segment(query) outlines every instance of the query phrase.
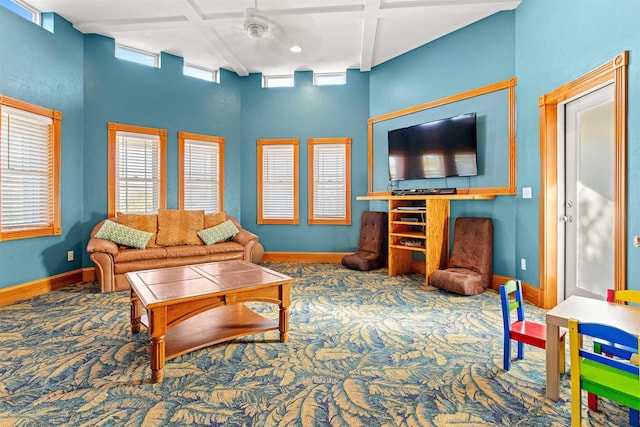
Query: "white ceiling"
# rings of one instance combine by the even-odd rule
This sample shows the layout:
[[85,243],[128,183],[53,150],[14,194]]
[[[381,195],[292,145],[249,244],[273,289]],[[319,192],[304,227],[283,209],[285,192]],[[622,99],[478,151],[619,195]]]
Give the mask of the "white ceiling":
[[[95,33],[115,38],[116,43],[156,53],[162,51],[183,57],[186,63],[211,69],[225,68],[241,76],[258,72],[268,75],[290,74],[297,70],[312,70],[316,72],[334,72],[352,68],[368,71],[377,65],[497,12],[516,8],[522,0],[256,0],[230,0],[28,0],[29,4],[43,12],[55,12],[69,21],[82,33]],[[252,40],[244,29],[245,11],[256,6],[260,16],[267,20],[273,29],[268,39]],[[296,55],[288,50],[294,44],[300,45],[304,50]]]

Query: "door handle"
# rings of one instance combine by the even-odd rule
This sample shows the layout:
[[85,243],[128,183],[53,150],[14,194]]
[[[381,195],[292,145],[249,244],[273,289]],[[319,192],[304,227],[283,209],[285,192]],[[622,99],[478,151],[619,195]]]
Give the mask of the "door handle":
[[570,215],[563,215],[560,217],[560,221],[567,223],[569,223],[573,222],[573,217]]

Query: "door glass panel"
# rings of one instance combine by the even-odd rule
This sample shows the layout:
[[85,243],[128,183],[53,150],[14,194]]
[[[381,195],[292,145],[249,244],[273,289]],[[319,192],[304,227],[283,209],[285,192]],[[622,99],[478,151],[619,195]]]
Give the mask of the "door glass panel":
[[565,205],[566,235],[566,297],[574,294],[603,299],[606,297],[606,289],[613,286],[614,268],[613,264],[614,220],[614,118],[613,85],[609,85],[571,102],[566,105],[566,197]]

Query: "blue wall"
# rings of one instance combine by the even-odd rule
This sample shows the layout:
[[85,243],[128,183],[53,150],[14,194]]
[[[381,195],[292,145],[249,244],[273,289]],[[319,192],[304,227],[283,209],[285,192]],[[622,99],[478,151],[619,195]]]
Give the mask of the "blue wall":
[[[295,88],[261,88],[261,74],[252,74],[243,81],[242,100],[242,142],[243,146],[242,165],[242,224],[255,228],[266,251],[279,252],[331,252],[352,251],[357,249],[361,212],[368,208],[368,203],[354,200],[359,195],[367,195],[367,124],[369,103],[368,94],[369,74],[349,69],[347,76],[347,84],[336,86],[314,86],[312,82],[313,72],[295,72]],[[352,137],[352,226],[336,225],[308,225],[308,194],[307,139],[316,137]],[[300,138],[299,157],[299,201],[300,223],[296,225],[256,225],[257,215],[257,178],[256,139]]]
[[[525,0],[516,10],[516,73],[518,77],[517,96],[518,186],[533,187],[533,199],[517,199],[516,212],[516,259],[526,258],[529,263],[526,271],[518,271],[518,275],[528,283],[538,284],[539,255],[538,251],[540,168],[539,122],[537,101],[538,97],[580,77],[589,71],[613,59],[616,55],[625,50],[630,50],[628,105],[628,236],[640,234],[640,182],[640,123],[637,119],[640,115],[640,69],[637,64],[640,53],[640,33],[637,28],[640,17],[640,5],[634,0],[590,1],[572,0]],[[640,289],[640,249],[633,247],[630,237],[627,246],[628,273],[627,284],[629,289]]]
[[[0,288],[15,285],[77,269],[82,266],[83,241],[82,212],[83,163],[82,159],[83,147],[83,37],[66,21],[55,15],[47,15],[48,20],[53,24],[53,33],[35,25],[0,6],[0,94],[62,112],[61,147],[61,209],[62,235],[56,236],[0,242]],[[75,262],[67,262],[67,250],[75,250]]]
[[[85,94],[84,109],[85,113],[84,132],[85,149],[84,162],[86,171],[84,182],[84,207],[85,237],[97,222],[107,217],[107,123],[112,122],[163,129],[167,129],[167,208],[177,209],[178,195],[177,133],[181,131],[225,137],[225,177],[224,208],[231,216],[240,217],[240,187],[241,177],[240,156],[241,150],[239,77],[224,71],[221,77],[222,84],[217,84],[182,75],[183,58],[163,53],[161,57],[161,68],[150,67],[115,58],[115,45],[113,39],[96,35],[86,35],[84,44],[85,60],[84,76]],[[84,266],[91,266],[86,253]]]
[[[471,25],[374,68],[370,77],[370,113],[373,117],[509,79],[515,76],[515,12],[502,12]],[[374,191],[388,191],[387,143],[386,130],[469,112],[478,112],[478,152],[479,176],[470,178],[424,179],[398,183],[400,188],[461,187],[508,187],[508,135],[508,92],[504,90],[435,108],[374,125]],[[515,196],[502,196],[493,201],[458,201],[450,203],[452,221],[459,216],[484,216],[493,218],[495,238],[493,273],[513,277],[515,273]],[[386,203],[374,202],[371,209],[386,209]]]

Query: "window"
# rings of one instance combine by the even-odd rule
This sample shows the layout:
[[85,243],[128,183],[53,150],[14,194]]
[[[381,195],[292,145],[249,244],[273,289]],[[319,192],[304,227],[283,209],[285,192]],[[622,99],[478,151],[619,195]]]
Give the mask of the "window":
[[338,72],[334,73],[314,73],[313,78],[313,85],[342,85],[346,84],[346,72]]
[[223,211],[223,200],[224,138],[220,137],[201,135],[183,132],[178,132],[179,176],[179,209],[203,210],[208,214]]
[[26,3],[22,1],[18,0],[0,0],[0,5],[8,9],[22,17],[40,26],[41,20],[41,14],[38,10]]
[[0,241],[61,234],[60,209],[60,153],[61,113],[4,96],[0,97]]
[[351,138],[310,138],[309,143],[309,187],[308,191],[309,203],[309,224],[351,224],[351,173],[350,168],[351,158]]
[[108,168],[108,216],[112,218],[117,212],[128,213],[155,213],[160,208],[165,208],[165,171],[164,167],[166,160],[166,130],[127,125],[114,123],[109,123],[108,128],[109,161]]
[[207,69],[202,67],[195,66],[187,64],[183,64],[183,73],[184,75],[196,78],[203,80],[219,83],[217,78],[218,74],[216,71]]
[[133,48],[117,44],[116,43],[115,52],[115,56],[118,58],[148,66],[159,68],[160,66],[160,55]]
[[299,224],[298,201],[298,159],[299,139],[281,139],[267,140],[261,139],[257,141],[258,147],[258,216],[257,220],[258,224]]
[[290,87],[294,87],[294,75],[280,75],[278,76],[263,76],[263,88],[269,88]]

